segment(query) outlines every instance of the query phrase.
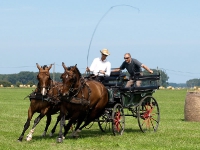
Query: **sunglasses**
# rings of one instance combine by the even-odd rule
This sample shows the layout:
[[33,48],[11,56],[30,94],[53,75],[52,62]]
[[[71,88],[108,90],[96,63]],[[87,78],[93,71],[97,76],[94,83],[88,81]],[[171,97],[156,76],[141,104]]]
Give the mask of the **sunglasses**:
[[124,59],[129,59],[129,57],[124,57]]

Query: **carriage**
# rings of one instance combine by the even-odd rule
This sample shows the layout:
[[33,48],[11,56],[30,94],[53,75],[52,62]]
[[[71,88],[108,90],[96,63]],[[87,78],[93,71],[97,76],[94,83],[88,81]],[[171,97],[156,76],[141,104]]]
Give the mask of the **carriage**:
[[[108,89],[109,97],[109,101],[107,105],[103,114],[96,120],[102,132],[106,132],[111,129],[114,135],[122,135],[124,131],[125,127],[125,116],[131,116],[137,118],[139,127],[142,132],[150,132],[154,131],[155,132],[158,128],[160,117],[159,107],[156,99],[152,96],[155,91],[159,88],[159,84],[160,74],[138,76],[134,75],[133,79],[135,83],[138,81],[142,81],[142,85],[138,87],[134,85],[130,88],[124,87],[128,79],[125,73],[120,71],[118,72],[111,72],[110,77],[105,77],[103,82],[104,86]],[[124,112],[126,108],[128,111]]]

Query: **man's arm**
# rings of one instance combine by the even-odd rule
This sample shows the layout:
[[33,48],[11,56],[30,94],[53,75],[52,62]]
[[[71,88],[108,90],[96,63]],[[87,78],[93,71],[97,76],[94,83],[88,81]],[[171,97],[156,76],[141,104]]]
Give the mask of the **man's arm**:
[[104,76],[110,76],[111,72],[111,63],[108,63],[107,66],[106,71],[102,70],[99,70],[99,73],[104,74]]
[[87,72],[94,71],[94,67],[96,66],[96,59],[94,59],[90,67],[91,68],[87,67],[86,70]]
[[112,72],[116,72],[120,71],[120,68],[114,68],[116,69],[112,70]]
[[141,67],[148,71],[149,73],[153,74],[153,70],[149,69],[146,65],[142,64]]

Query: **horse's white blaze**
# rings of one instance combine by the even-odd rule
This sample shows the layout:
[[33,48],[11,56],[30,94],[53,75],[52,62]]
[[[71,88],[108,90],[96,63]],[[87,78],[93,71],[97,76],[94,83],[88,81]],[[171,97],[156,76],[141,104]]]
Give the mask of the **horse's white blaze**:
[[68,75],[66,75],[66,78],[68,78]]
[[45,88],[43,88],[42,91],[42,95],[45,95]]

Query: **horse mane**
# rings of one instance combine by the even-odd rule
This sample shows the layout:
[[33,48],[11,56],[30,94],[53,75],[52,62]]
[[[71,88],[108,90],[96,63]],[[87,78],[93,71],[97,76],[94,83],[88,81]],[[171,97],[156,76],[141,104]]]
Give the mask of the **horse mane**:
[[40,67],[43,68],[44,71],[46,67],[47,69],[48,67],[48,66],[46,65]]
[[79,70],[76,66],[70,66],[76,68],[76,70],[80,78],[82,76]]

